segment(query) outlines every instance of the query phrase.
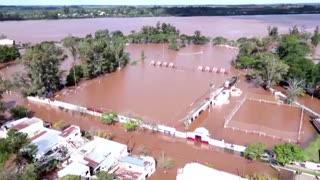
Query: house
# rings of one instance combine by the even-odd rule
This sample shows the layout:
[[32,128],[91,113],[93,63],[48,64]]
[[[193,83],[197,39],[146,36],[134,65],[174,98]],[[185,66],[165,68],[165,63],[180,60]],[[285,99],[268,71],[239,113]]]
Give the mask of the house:
[[37,151],[35,155],[35,161],[37,161],[39,160],[46,155],[49,151],[53,151],[59,147],[60,146],[59,142],[58,137],[61,132],[60,131],[52,130],[54,129],[43,128],[38,134],[28,139],[31,141],[31,144],[36,146],[37,147]]
[[43,121],[40,119],[35,117],[31,118],[28,118],[27,117],[14,121],[9,122],[1,126],[1,130],[0,131],[2,131],[4,138],[6,137],[6,133],[7,133],[9,129],[15,129],[19,131],[20,132],[28,134],[28,136],[29,138],[37,134],[43,128]]
[[154,173],[156,168],[156,164],[155,159],[149,156],[143,156],[137,157],[128,155],[119,159],[115,166],[113,168],[109,173],[111,173],[115,174],[117,178],[121,179],[130,180],[146,180],[146,178],[150,176]]
[[119,143],[102,138],[95,136],[93,140],[85,144],[81,147],[77,149],[74,153],[72,153],[70,157],[70,161],[74,162],[78,162],[89,167],[90,169],[90,174],[93,175],[100,171],[106,171],[110,170],[114,163],[120,158],[128,155],[127,146]]
[[242,177],[214,169],[198,163],[189,163],[185,165],[184,168],[178,169],[176,180],[193,180],[197,179],[206,180],[218,179],[229,180],[245,180]]
[[74,175],[79,176],[83,178],[89,178],[90,176],[90,170],[88,166],[82,164],[77,162],[73,162],[63,169],[59,171],[58,172],[58,177],[61,178],[68,175]]
[[15,45],[15,41],[10,39],[0,39],[0,45],[3,46],[11,46]]

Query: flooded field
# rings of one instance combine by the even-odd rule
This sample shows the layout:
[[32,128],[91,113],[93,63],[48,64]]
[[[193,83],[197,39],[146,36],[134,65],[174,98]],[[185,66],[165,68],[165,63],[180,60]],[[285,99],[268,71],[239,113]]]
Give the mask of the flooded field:
[[[236,52],[230,49],[208,45],[204,46],[189,46],[180,51],[176,51],[168,50],[166,45],[128,45],[127,50],[130,54],[131,60],[140,59],[140,51],[144,50],[146,57],[145,62],[141,62],[134,66],[132,64],[120,71],[103,76],[91,81],[85,82],[74,90],[63,91],[56,96],[56,99],[104,111],[112,110],[119,113],[141,118],[146,121],[173,126],[182,123],[181,119],[187,114],[187,108],[205,95],[209,89],[209,82],[217,86],[221,86],[226,79],[230,78],[230,75],[216,73],[204,72],[197,70],[198,65],[207,65],[211,67],[222,67],[228,70],[231,66],[231,59],[235,56]],[[173,62],[177,68],[159,67],[151,66],[149,62],[153,60],[165,62]]]
[[[233,128],[241,130],[244,132],[254,132],[258,135],[265,136],[269,136],[272,138],[278,138],[283,139],[290,140],[294,142],[298,140],[299,128],[301,117],[301,115],[303,120],[304,115],[307,119],[308,115],[307,113],[302,114],[302,109],[295,107],[291,107],[286,105],[274,104],[266,102],[260,102],[257,100],[252,100],[246,99],[245,101],[231,119],[227,126],[230,128]],[[254,112],[260,112],[258,113],[252,113]]]
[[273,15],[251,16],[238,16],[204,17],[157,17],[135,18],[107,18],[85,19],[51,20],[10,21],[0,22],[0,33],[4,34],[18,42],[26,42],[57,41],[71,34],[75,36],[84,36],[88,34],[93,33],[97,30],[102,29],[108,29],[111,31],[120,30],[127,34],[133,30],[137,31],[144,25],[155,25],[157,21],[159,21],[174,24],[182,33],[189,34],[193,34],[195,30],[199,30],[204,34],[210,36],[224,36],[231,39],[236,39],[243,36],[248,37],[266,35],[268,26],[278,26],[280,32],[284,32],[294,25],[305,25],[309,31],[313,31],[316,25],[320,25],[320,15],[315,14],[313,15]]

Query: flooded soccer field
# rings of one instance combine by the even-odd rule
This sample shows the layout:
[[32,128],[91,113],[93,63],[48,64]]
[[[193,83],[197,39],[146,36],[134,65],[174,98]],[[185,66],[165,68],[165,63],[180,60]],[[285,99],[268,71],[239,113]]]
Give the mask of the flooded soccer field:
[[[74,90],[66,90],[61,92],[56,95],[56,99],[88,107],[102,111],[114,111],[118,113],[140,118],[146,121],[173,126],[182,123],[181,119],[188,113],[189,106],[202,99],[206,98],[209,88],[209,82],[217,86],[221,86],[231,75],[211,72],[202,72],[196,68],[201,65],[206,66],[224,68],[228,70],[231,68],[231,60],[235,56],[236,52],[230,49],[208,45],[204,46],[188,46],[180,51],[176,51],[168,50],[167,45],[149,45],[128,45],[126,51],[130,53],[131,60],[140,60],[140,51],[144,50],[146,58],[144,62],[139,61],[137,65],[129,65],[120,71],[103,76],[87,82],[83,83]],[[151,61],[173,62],[176,68],[160,67],[150,65]]]

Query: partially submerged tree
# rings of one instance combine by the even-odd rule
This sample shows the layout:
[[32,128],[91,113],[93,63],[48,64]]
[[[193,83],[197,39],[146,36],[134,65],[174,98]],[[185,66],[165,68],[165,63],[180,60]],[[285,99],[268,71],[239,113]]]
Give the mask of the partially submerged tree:
[[127,121],[127,122],[123,124],[123,126],[126,132],[127,131],[135,131],[139,126],[139,122],[136,120],[131,120]]
[[[74,67],[75,66],[78,53],[78,51],[79,43],[80,39],[72,36],[70,36],[63,39],[63,46],[68,49],[71,53],[73,58],[74,63],[73,66]],[[73,68],[74,84],[76,87],[77,85],[77,81],[76,70],[77,69]]]
[[26,117],[28,117],[30,113],[28,109],[25,107],[21,105],[18,105],[14,106],[14,107],[10,109],[10,112],[13,118],[16,119],[20,119]]
[[23,56],[23,63],[25,67],[27,73],[21,73],[15,76],[15,84],[19,87],[23,94],[27,96],[31,95],[42,96],[49,96],[58,91],[60,87],[59,66],[60,62],[59,61],[59,57],[62,53],[61,49],[57,48],[54,43],[45,42],[43,43],[34,45],[26,48],[25,54]]
[[303,152],[300,148],[293,144],[289,143],[285,143],[283,144],[275,145],[273,148],[274,153],[275,151],[277,162],[280,164],[284,166],[289,163],[293,162],[294,161],[302,161],[304,160],[304,156]]
[[266,148],[265,144],[259,142],[257,143],[251,144],[247,146],[244,152],[244,156],[249,159],[254,160],[255,160],[261,157],[264,153],[265,148]]
[[68,75],[67,76],[66,81],[66,85],[69,86],[76,85],[81,79],[82,77],[83,79],[84,74],[83,69],[81,65],[74,65],[70,70]]
[[116,122],[117,114],[114,112],[106,112],[102,114],[100,120],[102,123],[110,125],[115,123]]
[[282,80],[284,75],[286,75],[288,71],[289,67],[278,59],[278,57],[271,53],[261,53],[257,59],[255,66],[254,75],[259,79],[265,84],[266,88],[270,88],[274,85]]
[[163,151],[162,153],[158,160],[157,161],[159,167],[163,169],[171,169],[173,167],[174,163],[174,162],[171,158],[166,156]]
[[301,83],[302,85],[303,81],[298,81],[294,79],[290,79],[289,81],[289,85],[287,90],[288,94],[287,92],[287,97],[286,102],[289,104],[291,104],[295,102],[296,98],[304,93],[304,91],[302,87],[301,88]]

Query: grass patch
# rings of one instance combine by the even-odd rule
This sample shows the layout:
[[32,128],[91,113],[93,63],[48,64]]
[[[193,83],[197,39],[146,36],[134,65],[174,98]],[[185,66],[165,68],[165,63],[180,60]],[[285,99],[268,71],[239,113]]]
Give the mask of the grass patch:
[[131,64],[132,66],[136,66],[138,63],[138,61],[132,61]]
[[320,145],[320,135],[318,135],[317,139],[311,142],[304,150],[304,152],[306,160],[314,162],[319,162],[319,157],[320,159],[319,155]]

